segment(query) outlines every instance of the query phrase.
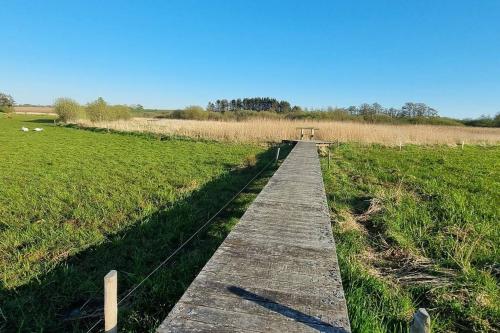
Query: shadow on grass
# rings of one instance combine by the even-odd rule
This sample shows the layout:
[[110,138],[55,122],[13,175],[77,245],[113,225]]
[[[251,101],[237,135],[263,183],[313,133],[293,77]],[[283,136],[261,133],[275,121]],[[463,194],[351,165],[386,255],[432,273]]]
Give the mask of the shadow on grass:
[[[159,210],[145,219],[136,222],[132,227],[117,234],[109,236],[107,241],[72,257],[35,281],[14,290],[6,290],[2,285],[0,292],[0,331],[29,332],[78,332],[85,331],[98,320],[102,307],[103,277],[111,268],[118,271],[119,295],[123,296],[132,287],[138,283],[175,249],[192,234],[250,180],[253,176],[273,159],[275,151],[271,149],[257,156],[256,166],[232,171],[208,183],[187,197]],[[272,165],[260,176],[202,232],[167,264],[142,285],[120,308],[119,319],[120,329],[135,332],[154,331],[218,247],[276,168]],[[283,147],[281,157],[289,153],[291,147]]]
[[40,118],[42,119],[38,119],[26,120],[25,122],[33,123],[46,124],[54,124],[54,119],[56,118],[49,119],[51,118]]

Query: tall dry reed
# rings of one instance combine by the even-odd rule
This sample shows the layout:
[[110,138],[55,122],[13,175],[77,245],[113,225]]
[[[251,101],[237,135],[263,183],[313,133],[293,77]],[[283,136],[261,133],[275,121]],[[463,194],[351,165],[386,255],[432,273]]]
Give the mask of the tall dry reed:
[[329,141],[376,143],[387,145],[412,144],[448,144],[452,145],[464,143],[469,144],[496,144],[500,142],[500,128],[488,128],[422,125],[394,125],[345,122],[307,121],[256,119],[238,122],[183,120],[167,119],[155,120],[143,118],[135,118],[127,121],[121,121],[94,123],[83,120],[79,121],[80,126],[107,128],[120,131],[147,132],[196,138],[238,142],[278,142],[284,139],[297,139],[299,135],[298,127],[313,127],[317,128],[315,139]]

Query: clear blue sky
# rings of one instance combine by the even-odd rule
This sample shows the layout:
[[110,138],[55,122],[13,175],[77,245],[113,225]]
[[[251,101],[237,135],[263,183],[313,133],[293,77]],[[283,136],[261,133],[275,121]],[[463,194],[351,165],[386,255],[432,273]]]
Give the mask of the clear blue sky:
[[438,109],[442,115],[458,117],[473,117],[483,114],[493,114],[500,111],[500,0],[452,0],[280,1],[275,0],[181,1],[38,1],[0,0],[2,15],[0,26],[0,91],[12,94],[19,103],[50,104],[56,97],[69,96],[85,103],[101,95],[111,103],[142,104],[147,107],[180,107],[193,104],[204,105],[212,99],[260,96],[272,96],[304,107],[345,106],[377,102],[385,106],[399,107],[406,101],[424,102]]

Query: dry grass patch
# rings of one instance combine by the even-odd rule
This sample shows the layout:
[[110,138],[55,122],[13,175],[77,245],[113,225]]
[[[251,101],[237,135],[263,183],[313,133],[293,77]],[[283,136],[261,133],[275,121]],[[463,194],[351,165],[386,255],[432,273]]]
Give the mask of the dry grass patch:
[[144,118],[136,118],[126,121],[102,122],[92,123],[86,120],[80,120],[77,124],[87,127],[107,128],[120,131],[147,132],[167,135],[236,142],[279,142],[284,139],[297,139],[299,133],[297,128],[312,126],[320,129],[316,133],[316,139],[331,141],[370,143],[377,143],[392,146],[403,144],[440,144],[457,145],[462,143],[469,144],[495,144],[500,142],[500,128],[482,128],[428,125],[394,125],[345,122],[299,121],[280,119],[273,120],[267,119],[254,119],[236,122],[214,121],[181,120],[169,119],[153,120]]
[[55,112],[53,107],[49,107],[41,106],[43,107],[33,106],[15,106],[14,109],[16,113],[33,114],[46,114],[55,115]]

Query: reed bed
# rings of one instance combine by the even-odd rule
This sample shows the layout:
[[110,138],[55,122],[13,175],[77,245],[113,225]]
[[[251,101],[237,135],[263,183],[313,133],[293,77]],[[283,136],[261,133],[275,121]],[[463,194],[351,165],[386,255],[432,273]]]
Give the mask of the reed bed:
[[279,142],[284,139],[297,139],[299,135],[298,127],[314,127],[318,129],[315,133],[315,139],[327,141],[356,142],[368,144],[375,143],[391,146],[410,144],[426,145],[443,144],[451,145],[470,144],[496,144],[500,142],[500,128],[489,128],[425,125],[399,125],[373,124],[350,122],[301,121],[279,119],[275,120],[263,119],[253,119],[239,122],[162,119],[133,118],[132,120],[95,123],[85,120],[78,121],[79,126],[105,128],[119,131],[146,132],[176,136],[236,142]]

